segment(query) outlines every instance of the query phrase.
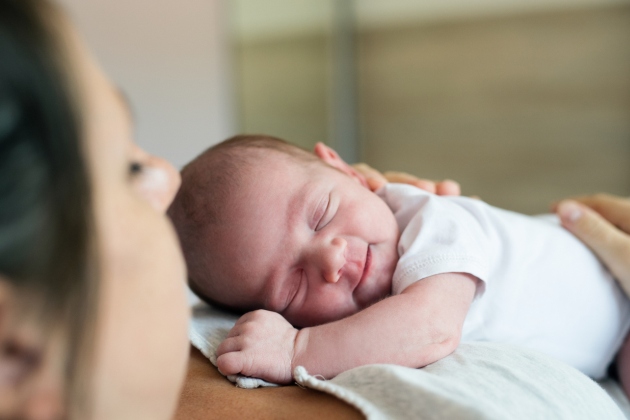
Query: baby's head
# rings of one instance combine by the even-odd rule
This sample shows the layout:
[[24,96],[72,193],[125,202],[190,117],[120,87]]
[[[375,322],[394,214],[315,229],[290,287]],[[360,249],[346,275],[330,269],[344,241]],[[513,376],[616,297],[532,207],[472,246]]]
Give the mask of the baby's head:
[[392,277],[398,258],[397,252],[398,230],[394,216],[386,204],[365,186],[365,181],[331,149],[319,143],[312,154],[276,138],[265,136],[237,136],[207,150],[185,167],[182,173],[182,185],[169,212],[179,234],[188,266],[190,287],[202,297],[215,304],[239,310],[267,309],[280,313],[294,325],[307,326],[333,321],[351,315],[390,294]]

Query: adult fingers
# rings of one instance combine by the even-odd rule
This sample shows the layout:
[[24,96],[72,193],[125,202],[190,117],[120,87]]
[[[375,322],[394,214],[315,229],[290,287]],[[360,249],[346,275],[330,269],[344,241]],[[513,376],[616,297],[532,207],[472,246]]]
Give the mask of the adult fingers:
[[590,207],[603,216],[607,220],[625,232],[630,234],[630,199],[606,194],[598,194],[590,196],[586,196],[574,198],[574,200],[586,205]]
[[396,183],[410,184],[429,192],[434,193],[436,192],[436,183],[433,181],[419,178],[413,175],[404,172],[388,171],[383,174],[384,176],[389,182]]
[[461,189],[460,185],[456,181],[450,180],[445,180],[436,183],[436,194],[444,196],[457,196],[461,195]]
[[575,235],[594,251],[620,283],[628,295],[630,295],[630,236],[620,230],[604,218],[601,214],[582,204],[572,200],[566,200],[559,203],[556,209],[563,226]]
[[375,191],[383,186],[388,182],[381,172],[375,169],[364,163],[359,163],[354,165],[353,164],[354,169],[365,177],[366,180],[371,191]]
[[413,175],[403,172],[399,172],[389,171],[384,174],[388,181],[413,185],[426,191],[444,196],[457,196],[461,195],[461,189],[460,184],[455,181],[451,180],[436,181],[419,178]]
[[440,195],[451,196],[457,196],[461,195],[461,189],[459,183],[451,180],[435,181],[419,178],[416,176],[404,172],[390,171],[382,173],[375,169],[364,163],[353,164],[354,169],[365,177],[369,187],[374,192],[389,182],[413,185],[426,191]]

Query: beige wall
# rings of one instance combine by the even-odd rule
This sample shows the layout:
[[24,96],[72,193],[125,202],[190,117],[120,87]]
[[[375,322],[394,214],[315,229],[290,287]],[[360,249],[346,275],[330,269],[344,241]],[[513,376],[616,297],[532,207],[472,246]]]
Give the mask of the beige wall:
[[151,152],[165,157],[179,167],[210,145],[232,134],[233,128],[231,83],[225,33],[226,15],[223,0],[188,0],[181,2],[166,0],[61,0],[112,79],[121,86],[132,102],[137,122],[137,137],[140,144]]
[[254,41],[238,44],[235,48],[235,78],[237,85],[239,112],[239,130],[248,133],[259,133],[277,136],[311,150],[316,142],[328,140],[330,106],[328,93],[330,76],[328,70],[329,55],[327,39],[321,36],[305,35],[297,38]]
[[331,0],[229,0],[233,13],[233,26],[240,37],[249,40],[295,36],[326,33],[330,31],[336,2],[352,2],[356,13],[359,26],[364,29],[370,29],[415,24],[422,22],[434,22],[494,16],[510,16],[521,14],[606,7],[621,4],[629,4],[630,0],[538,0],[516,1],[493,0]]
[[630,5],[593,9],[474,19],[367,31],[361,33],[359,55],[363,158],[381,170],[401,170],[436,179],[448,177],[462,181],[465,194],[477,194],[493,205],[528,213],[548,212],[550,202],[565,196],[603,191],[630,196]]
[[[465,194],[477,194],[494,205],[527,213],[546,212],[551,201],[565,196],[603,191],[630,196],[630,1],[622,4],[532,11],[518,14],[501,13],[419,21],[389,26],[363,25],[358,32],[359,104],[362,159],[382,170],[401,170],[432,178],[455,178],[463,184]],[[316,34],[242,36],[236,46],[241,128],[283,136],[308,148],[326,136],[331,112],[325,95],[330,86],[330,74],[326,74],[330,36],[324,31]]]

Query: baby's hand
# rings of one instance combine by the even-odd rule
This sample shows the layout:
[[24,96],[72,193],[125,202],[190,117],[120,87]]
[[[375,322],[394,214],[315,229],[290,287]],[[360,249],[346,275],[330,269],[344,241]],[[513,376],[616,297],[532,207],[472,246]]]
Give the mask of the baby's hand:
[[270,382],[285,384],[292,382],[291,366],[294,353],[294,344],[298,331],[278,313],[262,310],[258,310],[244,314],[230,331],[227,338],[221,343],[217,350],[217,364],[220,371],[226,375],[240,374],[246,376],[260,378]]

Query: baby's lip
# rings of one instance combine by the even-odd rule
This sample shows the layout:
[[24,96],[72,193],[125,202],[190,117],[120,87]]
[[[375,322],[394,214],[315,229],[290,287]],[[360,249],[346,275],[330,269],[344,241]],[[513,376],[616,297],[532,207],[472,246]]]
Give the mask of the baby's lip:
[[369,274],[372,262],[372,255],[371,246],[369,245],[368,244],[366,254],[363,266],[363,270],[360,278],[355,287],[355,291],[356,290],[362,285]]

